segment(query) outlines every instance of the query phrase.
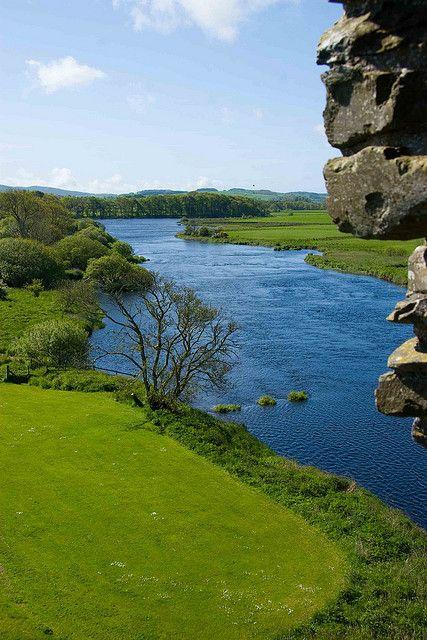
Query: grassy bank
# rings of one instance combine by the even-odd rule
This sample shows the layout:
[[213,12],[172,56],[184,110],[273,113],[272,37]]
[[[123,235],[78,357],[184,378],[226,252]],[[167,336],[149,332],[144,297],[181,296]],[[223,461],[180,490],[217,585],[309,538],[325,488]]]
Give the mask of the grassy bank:
[[[223,219],[198,221],[198,224],[209,227],[220,227],[228,237],[217,239],[208,238],[207,241],[252,245],[259,245],[271,247],[277,250],[302,249],[312,249],[322,252],[322,256],[310,254],[305,261],[317,267],[364,275],[374,276],[401,285],[407,284],[407,263],[409,255],[423,241],[392,241],[364,240],[340,232],[325,212],[305,211],[276,216],[266,219],[249,218],[238,220]],[[188,236],[181,235],[181,237],[192,239]]]
[[[91,624],[97,602],[96,626],[89,637],[101,638],[107,624],[110,638],[205,638],[239,638],[254,637],[272,640],[423,640],[425,628],[426,537],[411,521],[350,481],[279,457],[238,424],[225,422],[186,406],[177,414],[122,407],[105,394],[57,393],[1,385],[2,429],[1,460],[11,475],[2,494],[2,511],[11,531],[2,554],[15,568],[0,575],[4,587],[2,609],[7,612],[9,640],[35,640],[34,625],[55,629],[55,637],[82,639],[78,607],[85,613],[84,625]],[[312,529],[302,530],[293,538],[294,522],[288,509],[322,532],[313,537],[322,554],[332,553],[335,562],[326,564],[328,586],[322,585],[323,576],[316,567],[312,577],[322,589],[313,588],[297,577],[299,563],[313,570]],[[347,562],[347,582],[340,594],[307,622],[273,611],[278,593],[284,605],[291,598],[314,611],[342,582],[343,555]],[[48,385],[96,389],[90,373],[76,376],[66,373],[33,381]],[[249,496],[240,484],[229,484],[229,475],[217,475],[219,467],[252,489]],[[256,626],[243,621],[252,604],[260,618]],[[259,500],[260,492],[285,509],[284,515]],[[166,565],[179,569],[184,560],[185,570],[180,578],[171,578]],[[340,553],[325,544],[323,535],[340,547]],[[189,590],[178,596],[172,581]],[[179,562],[166,543],[179,550]],[[187,544],[183,544],[176,528],[185,533]],[[56,606],[64,612],[54,622]],[[261,523],[253,512],[261,508]],[[259,563],[271,562],[269,571]],[[154,522],[146,515],[156,513]],[[205,467],[199,455],[210,463]],[[99,387],[106,388],[103,376]],[[185,446],[177,449],[173,441]]]
[[0,354],[6,352],[13,339],[18,337],[29,327],[47,320],[61,318],[64,313],[60,310],[59,299],[59,294],[57,290],[53,290],[43,291],[38,297],[34,297],[30,292],[25,289],[9,289],[7,299],[0,301]]
[[105,394],[47,391],[27,386],[0,385],[0,447],[2,532],[0,538],[0,627],[3,640],[34,640],[50,635],[60,639],[127,640],[179,638],[189,640],[272,638],[308,620],[343,588],[346,564],[344,551],[293,511],[273,501],[159,431],[154,415],[120,404]]

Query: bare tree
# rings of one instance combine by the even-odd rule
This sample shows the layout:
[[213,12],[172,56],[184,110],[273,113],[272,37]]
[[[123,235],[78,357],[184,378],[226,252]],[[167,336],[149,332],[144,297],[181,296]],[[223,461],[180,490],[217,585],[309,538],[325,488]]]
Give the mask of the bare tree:
[[143,383],[150,406],[156,408],[171,400],[187,399],[198,391],[213,387],[219,388],[223,387],[237,357],[237,346],[234,338],[237,330],[236,324],[225,319],[221,311],[202,302],[191,288],[177,286],[174,282],[155,274],[151,274],[151,284],[144,290],[131,292],[122,287],[108,287],[108,299],[111,304],[103,305],[104,314],[116,328],[114,344],[101,352],[97,359],[116,356],[129,362],[136,375]]

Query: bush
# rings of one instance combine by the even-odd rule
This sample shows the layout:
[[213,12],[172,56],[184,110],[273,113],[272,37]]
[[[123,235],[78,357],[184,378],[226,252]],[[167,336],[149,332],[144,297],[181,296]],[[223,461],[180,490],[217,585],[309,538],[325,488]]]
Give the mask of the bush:
[[129,243],[121,241],[115,241],[111,246],[112,251],[117,253],[127,260],[132,260],[134,256],[133,249]]
[[220,405],[213,406],[212,411],[216,413],[223,413],[236,412],[241,411],[241,405],[237,404],[220,404]]
[[198,235],[201,237],[208,237],[212,234],[211,233],[210,229],[206,226],[201,226],[198,230]]
[[109,234],[101,227],[91,225],[78,231],[76,235],[79,237],[85,237],[97,241],[106,246],[107,246],[114,242],[114,238]]
[[25,286],[26,290],[31,293],[34,297],[38,298],[40,295],[44,290],[43,282],[39,279],[35,279],[29,284]]
[[88,335],[80,325],[71,320],[49,320],[28,328],[21,337],[13,342],[12,351],[15,356],[27,362],[33,367],[65,368],[70,367],[81,368],[88,365],[89,352]]
[[50,250],[38,241],[20,238],[6,238],[0,240],[0,278],[4,281],[6,285],[19,288],[24,286],[32,282],[36,279],[41,281],[44,286],[48,287],[63,276],[63,272],[62,268]]
[[278,403],[277,402],[273,397],[267,395],[263,395],[257,400],[257,404],[263,407],[268,406],[274,406]]
[[75,281],[78,281],[84,278],[85,273],[81,269],[77,269],[73,268],[74,269],[66,269],[64,273],[67,279]]
[[92,261],[88,266],[87,273],[87,278],[93,280],[106,293],[130,291],[145,291],[153,284],[153,275],[146,269],[130,263],[117,253],[112,253]]
[[288,395],[288,400],[291,402],[303,402],[307,400],[308,400],[308,396],[307,392],[303,391],[298,391],[292,390]]
[[80,233],[64,238],[57,243],[54,248],[55,254],[66,269],[79,269],[84,271],[87,267],[89,260],[100,258],[108,253],[108,249],[100,242],[89,237],[86,237]]

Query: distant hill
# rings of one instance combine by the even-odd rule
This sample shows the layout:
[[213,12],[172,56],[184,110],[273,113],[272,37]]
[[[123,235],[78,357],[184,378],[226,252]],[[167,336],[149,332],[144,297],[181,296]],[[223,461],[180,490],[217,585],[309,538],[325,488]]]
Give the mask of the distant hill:
[[136,192],[131,194],[126,194],[129,195],[133,195],[146,197],[158,195],[179,195],[184,194],[189,192],[185,191],[178,190],[160,189],[156,189],[154,190],[144,190]]
[[[314,192],[297,191],[293,192],[276,192],[269,190],[253,190],[241,188],[235,188],[223,191],[213,188],[201,188],[196,192],[205,193],[221,193],[225,195],[250,197],[255,199],[269,201],[286,201],[298,199],[309,200],[323,205],[326,199],[326,194]],[[117,194],[106,193],[100,194],[77,191],[41,186],[15,187],[4,185],[0,185],[0,192],[10,191],[16,189],[38,191],[59,196],[94,196],[100,198],[115,198]],[[181,195],[189,192],[184,190],[154,189],[142,190],[128,195],[132,195],[142,197],[147,197],[157,195]]]
[[255,199],[284,201],[299,199],[303,199],[321,203],[325,202],[327,195],[326,193],[308,192],[303,191],[287,192],[276,192],[269,190],[252,190],[240,188],[236,188],[224,191],[222,193],[233,195],[237,195],[256,198]]
[[0,192],[5,192],[13,190],[38,191],[43,193],[55,195],[60,196],[94,196],[102,198],[108,198],[115,197],[117,194],[99,194],[76,191],[42,186],[37,186],[17,187],[4,185],[0,185]]

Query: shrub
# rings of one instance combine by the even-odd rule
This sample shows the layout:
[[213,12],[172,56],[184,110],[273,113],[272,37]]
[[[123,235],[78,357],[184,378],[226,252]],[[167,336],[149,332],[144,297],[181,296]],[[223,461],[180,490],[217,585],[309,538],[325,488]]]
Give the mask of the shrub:
[[38,241],[20,238],[6,238],[0,240],[0,278],[9,286],[18,288],[27,285],[36,279],[41,281],[44,286],[48,287],[63,276],[63,272],[62,268],[50,250]]
[[267,395],[263,395],[257,400],[257,404],[263,407],[268,406],[274,406],[278,403],[277,402],[273,397]]
[[87,278],[93,280],[106,293],[130,291],[145,291],[153,284],[153,275],[146,269],[130,263],[117,253],[113,252],[107,255],[93,261],[88,265],[87,274]]
[[74,269],[66,269],[64,273],[67,279],[77,281],[82,280],[85,274],[81,269],[72,268]]
[[68,269],[79,269],[84,271],[87,267],[89,260],[99,258],[107,254],[109,249],[100,242],[79,233],[70,236],[64,238],[57,243],[54,248],[55,254],[60,262]]
[[211,236],[211,232],[209,228],[206,226],[201,226],[198,230],[198,235],[201,237],[207,237]]
[[241,405],[237,404],[220,404],[220,405],[213,406],[212,411],[216,413],[223,413],[236,412],[241,411]]
[[34,279],[32,282],[25,287],[34,297],[38,298],[40,295],[44,290],[43,282],[39,279]]
[[128,260],[132,259],[134,255],[133,249],[129,243],[122,241],[115,241],[111,246],[112,251],[116,252],[124,258]]
[[28,328],[21,337],[14,341],[11,351],[19,358],[30,363],[34,367],[66,368],[71,367],[81,368],[87,366],[89,354],[88,334],[80,325],[71,320],[49,320]]
[[303,391],[299,391],[293,390],[288,394],[288,400],[291,402],[303,402],[307,400],[308,400],[308,396],[307,392]]
[[76,235],[79,237],[85,237],[97,241],[106,246],[110,245],[115,239],[102,228],[94,225],[90,225],[78,231]]

